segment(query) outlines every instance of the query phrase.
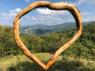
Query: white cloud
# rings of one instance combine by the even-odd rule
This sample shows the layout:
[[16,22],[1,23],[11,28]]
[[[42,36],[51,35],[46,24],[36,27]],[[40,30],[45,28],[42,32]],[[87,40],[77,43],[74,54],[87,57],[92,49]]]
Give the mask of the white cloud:
[[[64,20],[62,20],[62,18],[59,17],[56,17],[55,15],[43,15],[43,14],[40,14],[36,16],[30,16],[30,15],[27,16],[27,15],[25,17],[22,18],[22,22],[24,22],[24,18],[27,22],[32,22],[30,24],[32,23],[32,24],[47,24],[47,25],[55,25],[55,24],[60,24],[64,22]],[[27,24],[27,23],[26,23]],[[28,24],[29,24],[29,23]]]
[[83,22],[95,21],[95,16],[89,16],[87,17],[83,17]]
[[81,15],[84,16],[90,16],[91,14],[87,12],[81,12]]
[[6,13],[1,13],[2,16],[6,16],[8,14]]
[[21,9],[19,8],[17,8],[13,10],[8,11],[11,13],[15,13],[13,12],[17,13],[21,11]]
[[36,21],[38,18],[34,16],[31,16],[27,15],[26,14],[25,19],[29,21],[30,20],[32,20]]
[[82,17],[83,21],[84,22],[95,21],[95,16],[90,14],[91,13],[86,12],[82,12],[81,14],[83,18]]
[[15,8],[17,9],[11,10],[10,9],[8,13],[1,13],[0,16],[1,16],[5,19],[8,19],[17,15],[17,13],[18,13],[22,10],[19,8]]
[[60,10],[62,11],[60,11],[56,10],[58,11],[47,9],[49,8],[38,8],[36,11],[41,14],[47,15],[60,14],[64,14],[65,11]]
[[5,19],[8,19],[9,17],[10,16],[6,13],[1,13],[0,16],[1,16]]
[[22,10],[19,8],[15,8],[17,9],[11,10],[9,12],[9,16],[16,16],[17,14],[18,13]]

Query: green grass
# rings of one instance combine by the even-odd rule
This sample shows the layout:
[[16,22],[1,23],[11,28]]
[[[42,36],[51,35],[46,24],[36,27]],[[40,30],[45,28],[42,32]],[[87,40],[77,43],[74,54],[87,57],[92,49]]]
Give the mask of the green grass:
[[[0,59],[0,68],[1,70],[0,71],[2,70],[7,71],[7,67],[8,68],[12,66],[15,66],[19,63],[25,62],[29,62],[34,63],[24,55],[18,55],[16,56],[7,56]],[[43,61],[47,62],[50,58],[52,55],[48,53],[35,53],[35,56],[42,60]],[[61,60],[62,58],[62,56],[60,56],[58,60]]]
[[[74,58],[71,56],[67,57],[59,56],[58,60],[56,62],[49,71],[95,71],[95,61],[85,59],[79,58]],[[42,70],[39,66],[34,63],[24,55],[19,55],[15,56],[10,56],[4,57],[0,59],[0,71],[42,71]],[[36,56],[42,60],[46,62],[49,60],[52,55],[53,54],[45,53],[35,53]]]

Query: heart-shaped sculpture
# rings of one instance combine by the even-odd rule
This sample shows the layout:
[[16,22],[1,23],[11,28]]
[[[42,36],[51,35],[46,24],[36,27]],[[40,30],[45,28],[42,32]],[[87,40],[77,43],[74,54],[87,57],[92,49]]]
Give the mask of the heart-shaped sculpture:
[[[16,16],[13,25],[14,23],[13,28],[13,32],[14,38],[17,44],[28,58],[29,58],[35,62],[39,65],[45,70],[48,70],[54,63],[57,59],[58,56],[72,44],[81,34],[82,32],[82,18],[79,11],[74,5],[62,2],[54,3],[49,2],[45,1],[37,1],[39,2],[35,2],[29,5],[28,7],[23,10]],[[68,10],[73,16],[76,22],[77,31],[75,35],[66,43],[57,50],[48,62],[47,64],[44,63],[35,56],[30,51],[25,45],[22,41],[20,37],[19,32],[20,18],[32,10],[36,8],[38,8],[39,7],[46,7],[53,10]]]

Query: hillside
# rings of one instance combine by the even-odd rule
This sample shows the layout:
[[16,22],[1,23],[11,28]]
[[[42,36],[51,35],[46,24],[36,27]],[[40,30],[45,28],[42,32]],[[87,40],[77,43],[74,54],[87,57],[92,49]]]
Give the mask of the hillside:
[[[31,34],[41,35],[52,32],[61,32],[72,29],[76,27],[75,24],[76,23],[69,22],[67,23],[66,23],[55,25],[45,25],[47,24],[43,25],[44,24],[31,25],[22,26],[21,29],[21,33],[24,34],[24,33]],[[84,22],[83,25],[85,25],[94,23],[94,21],[92,22]]]
[[[72,45],[60,55],[61,59],[55,65],[50,71],[54,71],[52,70],[58,71],[56,70],[62,71],[64,69],[66,71],[94,71],[95,69],[95,22],[88,22],[90,23],[85,23],[85,25],[83,27],[83,33],[79,39]],[[24,71],[26,71],[26,68],[29,71],[39,71],[39,69],[37,65],[36,64],[34,69],[34,63],[31,63],[30,60],[26,60],[28,59],[24,57],[26,56],[23,56],[22,52],[16,44],[13,38],[12,32],[12,28],[8,26],[6,26],[0,25],[0,60],[1,66],[0,70],[2,71],[2,68],[6,68],[10,69],[7,71],[21,71],[21,68]],[[40,59],[40,56],[44,55],[44,53],[47,53],[46,59],[43,59],[43,57],[41,57],[43,60],[47,62],[47,57],[48,57],[52,55],[56,50],[73,36],[76,30],[74,29],[76,28],[68,28],[68,30],[62,31],[61,29],[61,32],[51,32],[40,35],[36,35],[34,34],[32,35],[24,33],[25,34],[21,34],[21,38],[26,45],[31,51],[32,52],[36,54],[36,52],[38,56]],[[10,59],[15,59],[14,62]],[[5,62],[2,62],[2,58],[4,60]],[[47,54],[49,53],[49,56]],[[6,62],[7,60],[9,62]],[[32,66],[30,65],[33,64]],[[23,59],[24,58],[26,59]],[[7,64],[8,63],[10,64]]]
[[[59,47],[69,39],[72,37],[75,32],[75,30],[70,28],[66,31],[62,30],[60,31],[62,32],[53,32],[44,34],[42,33],[44,32],[39,32],[43,34],[43,35],[39,35],[39,36],[32,34],[34,35],[30,35],[30,33],[28,34],[21,34],[21,37],[24,42],[29,48],[30,49],[34,52],[53,52],[51,53],[55,52],[56,48],[57,50],[58,48]],[[13,51],[13,54],[17,54],[20,52],[18,52],[19,50],[15,42],[14,41],[12,33],[12,28],[7,26],[0,26],[0,54],[1,56],[5,55],[9,54],[8,55],[12,53]],[[76,45],[82,44],[79,46],[86,47],[93,47],[94,49],[95,45],[94,46],[95,42],[95,22],[91,22],[83,26],[83,33],[79,40],[76,40],[78,41],[74,43],[77,44],[72,46],[76,47]],[[44,27],[46,27],[45,24]],[[39,27],[41,27],[40,25]],[[38,31],[40,31],[39,29]],[[44,31],[45,33],[45,30]]]
[[75,24],[71,22],[67,22],[69,23],[65,23],[56,25],[45,25],[41,24],[33,25],[22,26],[21,29],[22,34],[23,33],[27,33],[40,35],[51,32],[60,32],[64,30],[64,31],[68,29],[66,28],[73,28]]

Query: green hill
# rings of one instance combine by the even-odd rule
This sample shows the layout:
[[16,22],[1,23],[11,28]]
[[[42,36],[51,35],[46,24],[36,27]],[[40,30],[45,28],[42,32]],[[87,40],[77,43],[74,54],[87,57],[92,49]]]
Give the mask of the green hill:
[[[42,35],[37,35],[39,36],[32,34],[34,35],[26,34],[21,34],[21,37],[24,42],[27,46],[32,52],[50,52],[52,53],[56,51],[56,49],[57,49],[62,45],[69,39],[73,36],[76,30],[74,29],[76,28],[70,29],[72,28],[68,28],[68,30],[62,31],[62,30],[58,32],[59,31],[54,32],[50,32]],[[7,26],[0,26],[0,56],[10,55],[11,53],[13,54],[17,54],[21,53],[21,52],[15,42],[13,38],[12,32],[12,28]],[[94,43],[95,45],[95,22],[90,22],[86,24],[83,26],[83,32],[82,36],[70,47],[75,47],[79,48],[77,47],[84,49],[88,49],[88,51],[90,51],[89,49],[93,49],[93,51],[95,47]],[[38,31],[40,31],[39,29]],[[79,53],[81,53],[80,51]],[[77,54],[76,52],[75,54]]]
[[[66,23],[55,25],[42,25],[44,24],[31,25],[22,26],[21,29],[21,33],[23,34],[27,33],[28,34],[32,34],[33,36],[33,34],[37,35],[41,35],[53,32],[61,32],[72,29],[76,27],[75,25],[76,24],[72,22],[68,22]],[[91,24],[95,22],[94,21],[92,22],[84,22],[83,25]]]
[[[83,27],[83,32],[80,38],[72,45],[60,55],[60,56],[62,60],[59,60],[55,66],[49,71],[54,71],[52,70],[59,71],[63,71],[64,68],[64,71],[94,71],[95,69],[95,22],[87,22],[89,23],[85,23]],[[16,44],[13,38],[12,32],[12,28],[8,26],[6,26],[0,25],[0,60],[1,66],[0,71],[3,71],[2,68],[6,69],[4,68],[10,69],[7,71],[22,71],[20,70],[27,71],[39,71],[39,68],[37,68],[38,66],[32,63],[32,67],[30,60],[27,60],[22,54],[22,52]],[[45,55],[43,54],[45,53],[49,53],[49,56],[46,54],[47,55],[46,59],[43,60],[45,61],[47,61],[47,57],[48,57],[52,55],[59,47],[65,43],[74,35],[76,31],[75,28],[70,28],[69,26],[68,30],[61,29],[61,31],[55,31],[47,33],[44,32],[48,32],[46,31],[43,32],[46,34],[41,33],[43,34],[40,35],[36,35],[32,33],[32,35],[27,33],[21,34],[21,38],[26,45],[31,51],[32,52],[36,54],[37,52],[38,57]],[[3,60],[4,62],[2,62],[2,58]],[[44,58],[43,57],[41,57],[42,59]],[[14,61],[10,60],[13,59]],[[7,60],[9,62],[6,62]],[[38,31],[40,31],[39,29]],[[6,64],[7,63],[9,64]]]

